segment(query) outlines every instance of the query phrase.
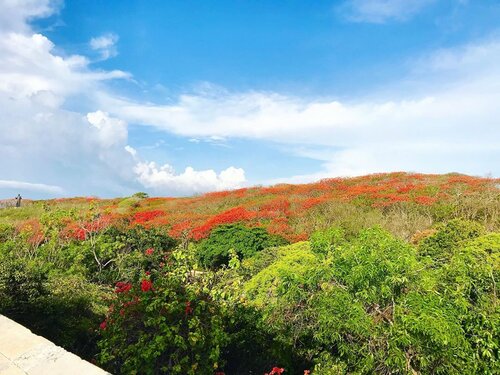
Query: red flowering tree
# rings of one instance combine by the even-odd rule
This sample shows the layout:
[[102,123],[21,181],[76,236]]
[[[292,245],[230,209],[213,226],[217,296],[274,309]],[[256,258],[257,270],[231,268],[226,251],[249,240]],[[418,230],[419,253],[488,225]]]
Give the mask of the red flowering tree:
[[[153,223],[165,225],[168,221],[163,210],[152,210],[150,211],[146,211],[138,212],[134,214],[131,222],[132,225],[141,225],[145,227],[150,227]],[[164,219],[160,221],[159,218]]]
[[115,300],[111,306],[106,318],[101,324],[100,329],[102,337],[100,341],[101,354],[100,363],[114,373],[157,373],[180,374],[212,374],[220,360],[220,348],[225,339],[223,331],[221,314],[225,306],[215,302],[204,286],[207,281],[202,274],[192,274],[193,259],[181,250],[176,250],[160,263],[152,254],[143,256],[150,259],[149,269],[133,281],[116,283]]
[[216,226],[223,224],[228,224],[252,220],[256,217],[256,213],[248,210],[245,208],[240,206],[228,210],[221,213],[211,218],[202,225],[196,228],[192,232],[192,236],[194,240],[200,240],[207,237],[210,233],[212,229]]

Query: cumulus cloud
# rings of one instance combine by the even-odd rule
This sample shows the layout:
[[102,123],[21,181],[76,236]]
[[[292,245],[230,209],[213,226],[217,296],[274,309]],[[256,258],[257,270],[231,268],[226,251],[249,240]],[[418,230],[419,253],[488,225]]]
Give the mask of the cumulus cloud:
[[116,118],[110,117],[108,113],[98,110],[99,111],[87,113],[86,117],[88,121],[97,131],[97,141],[104,147],[110,147],[117,144],[122,144],[128,139],[127,124],[123,121]]
[[112,33],[108,33],[100,36],[92,38],[89,43],[91,48],[96,51],[100,54],[101,59],[105,60],[110,58],[116,56],[118,52],[117,51],[116,44],[119,39],[117,35]]
[[47,38],[40,34],[26,34],[18,32],[2,33],[0,40],[0,90],[13,97],[23,97],[33,95],[42,91],[48,92],[55,96],[62,98],[85,92],[92,92],[98,83],[107,80],[128,78],[129,74],[118,70],[112,71],[95,71],[89,69],[89,62],[85,57],[78,55],[72,55],[64,57],[54,54],[54,44]]
[[[134,189],[133,158],[124,149],[127,136],[125,123],[100,111],[90,112],[88,118],[80,112],[65,109],[65,102],[69,99],[89,103],[91,107],[98,106],[88,99],[95,91],[104,90],[103,82],[109,79],[127,78],[129,74],[119,71],[100,71],[91,69],[86,58],[79,55],[62,56],[55,53],[55,45],[46,37],[32,31],[28,23],[32,18],[48,16],[57,10],[56,2],[40,0],[24,1],[4,0],[0,4],[0,95],[0,170],[4,181],[14,181],[19,183],[3,183],[0,187],[3,192],[21,188],[47,195],[62,194],[62,190],[47,187],[62,186],[71,194],[84,194],[98,189],[105,194],[114,195],[123,194]],[[25,180],[42,182],[34,185],[22,185]],[[11,18],[10,22],[4,23],[3,17]]]
[[[59,55],[54,45],[46,36],[34,32],[28,23],[36,17],[46,17],[56,13],[60,5],[59,1],[41,0],[0,0],[0,133],[0,170],[9,183],[0,184],[2,190],[20,188],[23,180],[27,178],[51,182],[46,184],[22,185],[47,194],[59,194],[62,190],[41,187],[61,185],[73,194],[83,194],[97,190],[107,195],[123,195],[139,188],[138,181],[144,186],[153,188],[160,186],[164,194],[182,193],[186,194],[236,186],[244,180],[243,170],[229,168],[217,174],[213,170],[195,171],[190,167],[181,175],[168,174],[165,167],[156,168],[153,164],[142,163],[137,151],[128,144],[127,122],[116,116],[110,115],[98,98],[109,95],[105,82],[114,79],[129,79],[131,74],[118,70],[104,71],[92,68],[88,59],[81,55]],[[115,55],[118,36],[110,33],[90,39],[89,45],[105,59]],[[82,103],[77,110],[66,110],[65,102],[69,101]],[[213,141],[222,142],[217,136]]]
[[339,10],[345,17],[351,21],[358,22],[383,23],[391,20],[402,21],[406,20],[416,14],[427,6],[436,0],[347,0],[339,8]]
[[151,188],[159,192],[163,191],[176,192],[177,194],[196,193],[211,191],[217,191],[238,188],[242,187],[246,180],[244,170],[240,168],[229,167],[217,174],[214,170],[208,170],[196,171],[191,167],[187,167],[181,174],[176,174],[175,170],[169,165],[158,166],[153,162],[138,162],[134,169],[141,184],[148,188]]

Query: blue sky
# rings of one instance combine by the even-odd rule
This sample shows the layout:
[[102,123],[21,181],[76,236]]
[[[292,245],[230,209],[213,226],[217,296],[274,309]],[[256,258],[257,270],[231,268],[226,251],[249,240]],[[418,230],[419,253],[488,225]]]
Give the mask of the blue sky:
[[313,181],[321,178],[400,170],[440,173],[451,172],[499,176],[500,144],[500,3],[496,1],[437,0],[267,1],[104,1],[0,0],[0,151],[0,197],[11,197],[19,192],[33,198],[82,195],[121,196],[144,190],[154,195],[186,195],[249,185]]

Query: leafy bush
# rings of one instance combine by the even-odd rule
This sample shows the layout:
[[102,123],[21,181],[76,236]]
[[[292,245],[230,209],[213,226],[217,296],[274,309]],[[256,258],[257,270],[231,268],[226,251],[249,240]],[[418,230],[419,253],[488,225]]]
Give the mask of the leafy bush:
[[178,242],[157,228],[147,229],[140,227],[134,227],[130,229],[122,229],[115,227],[110,227],[92,239],[70,243],[64,249],[64,255],[67,260],[67,267],[75,267],[79,264],[83,265],[83,271],[90,280],[99,283],[108,283],[112,284],[122,279],[133,278],[151,258],[144,258],[143,254],[145,250],[152,248],[156,250],[155,255],[159,256],[172,250]]
[[86,284],[85,280],[75,277],[59,277],[55,275],[49,276],[46,267],[34,261],[29,262],[13,259],[3,258],[0,267],[0,313],[5,315],[28,327],[36,333],[86,358],[91,358],[96,352],[97,337],[95,327],[99,321],[101,313],[96,303],[100,298],[98,290]]
[[34,262],[25,262],[6,256],[1,258],[0,269],[0,298],[2,311],[9,312],[16,315],[22,315],[22,313],[28,311],[30,304],[34,302],[39,298],[48,294],[47,283],[48,277],[46,271]]
[[452,248],[462,241],[476,238],[484,232],[484,228],[479,223],[475,222],[458,219],[454,219],[437,227],[436,233],[424,239],[419,246],[419,253],[423,256],[430,256],[434,262],[443,262],[450,257]]
[[320,253],[326,253],[333,250],[337,247],[345,243],[346,241],[345,237],[346,237],[344,230],[340,227],[333,227],[322,231],[318,231],[312,234],[310,240],[311,245],[311,249],[315,252]]
[[232,224],[228,225],[221,225],[212,230],[210,236],[199,244],[197,254],[200,262],[204,267],[216,268],[229,262],[229,250],[234,249],[240,258],[248,258],[252,256],[266,248],[285,244],[286,242],[283,238],[269,234],[264,228],[249,228],[239,224]]
[[99,344],[101,350],[100,361],[114,373],[133,373],[210,374],[218,365],[220,358],[220,350],[226,339],[222,325],[222,306],[216,303],[205,285],[204,275],[191,273],[192,259],[181,251],[174,251],[164,263],[152,263],[149,269],[141,278],[126,282],[118,283],[116,289],[117,297],[111,306],[106,319],[101,325],[102,338]]
[[14,235],[15,229],[12,225],[5,223],[0,223],[0,243],[4,242],[11,238]]
[[271,303],[290,294],[295,291],[295,287],[307,281],[308,277],[308,273],[314,272],[319,263],[319,259],[310,249],[309,243],[303,242],[279,248],[276,259],[271,265],[263,269],[255,275],[247,282],[245,287],[246,295],[258,306],[263,306]]
[[[416,175],[410,184],[405,174],[372,175],[358,180],[338,179],[305,186],[283,185],[267,188],[254,188],[183,199],[129,197],[124,200],[100,201],[88,198],[60,200],[0,212],[0,311],[44,336],[88,359],[96,359],[113,373],[261,374],[265,373],[311,374],[500,374],[500,305],[498,301],[498,282],[500,278],[500,233],[485,233],[498,227],[498,193],[489,182],[464,176],[441,176],[445,183],[427,187],[426,176]],[[310,235],[310,240],[287,245],[280,235],[297,242]],[[182,245],[167,235],[168,225],[171,233],[182,238]],[[178,213],[179,203],[189,208]],[[91,209],[81,207],[91,201]]]
[[[442,267],[429,266],[426,258],[420,258],[416,249],[378,228],[363,231],[353,239],[332,247],[330,241],[325,241],[325,232],[314,236],[315,252],[303,247],[296,254],[293,248],[279,248],[284,252],[245,283],[245,292],[250,304],[259,308],[263,326],[267,327],[281,346],[286,347],[302,360],[289,363],[287,371],[299,374],[308,364],[320,374],[365,373],[419,373],[468,374],[481,373],[492,374],[498,372],[499,354],[499,310],[496,294],[496,281],[499,277],[499,235],[489,235],[465,241],[464,238],[476,237],[478,227],[473,222],[465,225],[469,230],[458,232],[452,229],[463,228],[463,223],[452,222],[443,227],[448,236],[445,241],[430,241],[439,257],[445,248],[449,255]],[[275,362],[286,363],[287,358],[276,352]]]

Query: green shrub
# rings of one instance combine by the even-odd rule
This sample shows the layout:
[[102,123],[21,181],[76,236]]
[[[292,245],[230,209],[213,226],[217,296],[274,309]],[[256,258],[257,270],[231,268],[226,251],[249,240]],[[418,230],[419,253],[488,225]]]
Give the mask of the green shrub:
[[37,334],[41,335],[89,360],[96,352],[97,348],[96,344],[97,338],[95,328],[99,321],[101,312],[98,307],[101,296],[97,289],[78,277],[59,277],[55,275],[49,276],[47,267],[34,261],[3,258],[0,267],[0,313],[5,315],[26,326]]
[[180,250],[172,253],[166,263],[153,262],[147,272],[140,278],[124,283],[117,284],[117,297],[111,306],[106,321],[101,324],[102,336],[99,346],[101,350],[100,357],[101,363],[112,372],[118,374],[140,373],[147,374],[167,373],[172,374],[211,374],[219,365],[221,348],[226,340],[222,324],[223,307],[215,301],[205,285],[205,275],[192,273],[193,260]]
[[443,266],[439,274],[442,281],[439,292],[446,297],[449,305],[454,305],[462,322],[462,326],[471,348],[471,356],[474,360],[473,365],[474,373],[500,373],[500,306],[498,302],[498,288],[497,284],[500,279],[500,233],[490,233],[462,243],[454,248],[448,263]]
[[496,294],[496,282],[499,278],[499,234],[491,234],[467,240],[481,232],[475,224],[467,223],[463,232],[464,224],[453,222],[443,229],[449,234],[445,241],[431,241],[438,257],[444,251],[449,252],[448,262],[438,268],[429,266],[427,259],[435,260],[431,255],[419,259],[416,249],[379,228],[364,230],[356,237],[333,247],[324,235],[314,238],[315,252],[305,243],[279,248],[268,254],[264,252],[244,263],[256,263],[259,257],[266,259],[263,267],[243,285],[250,304],[261,311],[262,326],[267,327],[279,347],[289,348],[292,357],[303,359],[290,362],[283,353],[274,352],[275,363],[287,363],[289,373],[300,373],[307,366],[319,374],[368,373],[380,373],[493,374],[498,372],[500,312]]
[[139,199],[144,199],[149,197],[149,194],[148,194],[144,192],[137,192],[132,195],[132,197],[141,198]]
[[0,223],[0,243],[4,242],[12,238],[14,234],[15,230],[14,226],[11,225],[6,223]]
[[312,250],[317,253],[321,253],[325,254],[332,250],[336,247],[340,246],[346,242],[346,238],[345,233],[343,229],[339,227],[335,227],[321,231],[317,231],[311,235],[310,240]]
[[10,257],[2,257],[0,267],[0,309],[5,312],[8,312],[12,314],[19,315],[29,310],[30,305],[37,301],[41,297],[48,294],[47,283],[48,278],[47,271],[34,262],[23,261]]
[[302,242],[278,248],[277,256],[275,261],[267,267],[263,269],[254,276],[246,283],[245,290],[247,296],[258,306],[262,306],[273,303],[279,299],[294,292],[297,286],[307,282],[308,277],[308,273],[314,272],[320,262],[318,257],[310,249],[309,242]]
[[177,241],[170,237],[159,229],[147,229],[140,227],[135,227],[131,229],[122,229],[115,227],[110,227],[94,239],[85,241],[75,242],[66,247],[67,260],[73,259],[74,266],[80,259],[86,270],[89,280],[99,283],[109,283],[113,284],[117,281],[134,278],[152,258],[144,258],[144,252],[148,249],[154,249],[155,258],[166,255],[177,245]]
[[432,258],[435,263],[441,263],[446,261],[450,257],[452,248],[462,241],[463,241],[475,238],[479,236],[484,232],[484,228],[479,223],[475,222],[458,219],[455,219],[443,224],[438,225],[436,233],[422,240],[419,246],[419,252],[421,256],[428,256]]
[[205,267],[216,268],[228,263],[229,259],[229,250],[234,249],[240,258],[248,258],[252,256],[266,248],[285,244],[286,242],[283,238],[269,234],[264,228],[249,228],[239,224],[232,224],[230,225],[222,225],[213,229],[209,237],[198,245],[197,253],[200,263]]

